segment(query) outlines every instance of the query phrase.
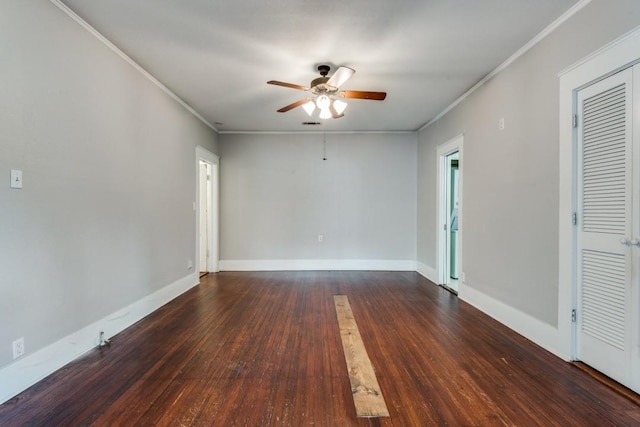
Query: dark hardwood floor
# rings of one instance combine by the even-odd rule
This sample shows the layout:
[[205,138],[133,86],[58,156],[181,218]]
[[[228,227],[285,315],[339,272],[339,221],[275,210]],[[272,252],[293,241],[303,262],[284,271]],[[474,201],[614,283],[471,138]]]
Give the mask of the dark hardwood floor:
[[[430,426],[583,426],[640,425],[640,406],[573,365],[560,360],[415,273],[379,272],[288,272],[232,273],[207,274],[199,285],[112,339],[110,347],[91,351],[0,407],[1,426],[121,426]],[[390,413],[390,418],[367,419],[356,418],[333,300],[335,294],[347,295]]]

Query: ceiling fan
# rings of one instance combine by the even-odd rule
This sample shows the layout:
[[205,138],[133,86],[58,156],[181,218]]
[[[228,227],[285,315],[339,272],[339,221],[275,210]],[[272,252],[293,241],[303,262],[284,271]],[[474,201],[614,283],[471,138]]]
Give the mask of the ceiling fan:
[[271,80],[266,83],[270,84],[310,92],[311,96],[301,99],[278,110],[281,114],[300,106],[311,116],[317,107],[320,110],[319,119],[327,119],[332,117],[336,119],[344,116],[344,111],[348,104],[339,98],[376,100],[381,101],[386,98],[386,92],[339,90],[340,86],[346,82],[356,71],[352,68],[341,66],[329,77],[330,66],[326,65],[319,65],[318,70],[321,76],[312,80],[309,87],[283,82]]

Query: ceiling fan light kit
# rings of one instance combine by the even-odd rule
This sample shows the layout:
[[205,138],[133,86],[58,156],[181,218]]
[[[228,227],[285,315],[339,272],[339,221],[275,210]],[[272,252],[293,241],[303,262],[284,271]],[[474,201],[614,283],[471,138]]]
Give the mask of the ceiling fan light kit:
[[387,97],[385,92],[347,91],[338,89],[356,72],[352,68],[340,66],[332,76],[328,77],[330,69],[329,65],[321,65],[317,67],[321,76],[311,81],[310,87],[272,80],[267,82],[269,84],[310,92],[312,96],[295,102],[276,111],[283,113],[300,106],[302,106],[309,116],[312,116],[316,108],[320,109],[319,118],[324,119],[332,118],[336,119],[344,116],[344,112],[348,104],[339,98],[363,99],[372,100],[383,100]]

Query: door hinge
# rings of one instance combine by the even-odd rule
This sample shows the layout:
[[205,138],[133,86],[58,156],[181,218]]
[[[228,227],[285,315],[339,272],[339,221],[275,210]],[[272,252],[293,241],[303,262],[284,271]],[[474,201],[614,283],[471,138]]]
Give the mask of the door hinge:
[[207,181],[210,181],[211,179],[211,175],[207,175]]
[[577,314],[576,309],[572,309],[571,315],[571,319],[572,323],[575,323],[577,319]]
[[577,225],[577,214],[575,211],[572,215],[572,223],[573,225]]
[[572,124],[573,128],[577,128],[578,126],[578,118],[577,114],[574,114],[572,118]]

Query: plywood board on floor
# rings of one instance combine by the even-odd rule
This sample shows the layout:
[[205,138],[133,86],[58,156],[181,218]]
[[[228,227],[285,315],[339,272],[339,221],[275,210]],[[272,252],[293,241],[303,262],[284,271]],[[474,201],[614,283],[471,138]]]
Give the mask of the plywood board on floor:
[[351,385],[354,403],[358,417],[388,417],[389,413],[381,391],[372,365],[363,342],[355,319],[346,295],[335,295],[334,300],[348,373]]

